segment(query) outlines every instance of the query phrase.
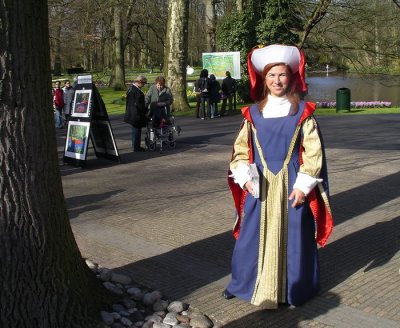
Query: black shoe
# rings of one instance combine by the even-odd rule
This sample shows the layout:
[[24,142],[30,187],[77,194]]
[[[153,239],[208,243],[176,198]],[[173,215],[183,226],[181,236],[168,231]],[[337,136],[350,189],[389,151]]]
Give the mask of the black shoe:
[[228,300],[231,299],[235,298],[236,296],[232,294],[226,289],[225,289],[222,295],[224,298]]
[[144,152],[147,150],[145,148],[141,147],[141,148],[134,150],[134,152]]

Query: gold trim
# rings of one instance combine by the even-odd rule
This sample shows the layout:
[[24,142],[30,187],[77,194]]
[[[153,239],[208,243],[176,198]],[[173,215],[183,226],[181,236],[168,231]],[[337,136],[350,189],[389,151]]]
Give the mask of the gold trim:
[[[288,210],[288,166],[301,126],[297,126],[286,156],[282,169],[275,175],[269,170],[257,137],[257,132],[254,126],[252,126],[255,144],[264,168],[262,179],[260,224],[260,237],[259,248],[258,269],[255,287],[251,302],[252,303],[268,309],[273,309],[278,307],[278,302],[286,302],[287,258],[287,232]],[[270,188],[275,191],[272,193],[267,193]]]

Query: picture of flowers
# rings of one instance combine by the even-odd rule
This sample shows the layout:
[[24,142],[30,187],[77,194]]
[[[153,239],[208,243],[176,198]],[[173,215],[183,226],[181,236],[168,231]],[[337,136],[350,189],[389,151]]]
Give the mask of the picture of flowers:
[[88,138],[90,127],[90,122],[78,122],[70,121],[68,127],[66,144],[65,151],[65,156],[74,158],[76,159],[85,160],[87,148]]
[[91,96],[92,90],[76,90],[75,92],[72,116],[77,117],[89,117],[90,115],[90,110]]

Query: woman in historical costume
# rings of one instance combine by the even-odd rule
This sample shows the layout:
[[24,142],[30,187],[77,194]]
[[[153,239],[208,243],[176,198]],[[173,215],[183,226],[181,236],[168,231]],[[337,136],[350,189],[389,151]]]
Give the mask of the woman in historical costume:
[[237,215],[233,235],[237,238],[232,259],[232,278],[223,294],[226,299],[238,297],[256,305],[269,309],[277,308],[279,303],[299,305],[316,295],[319,289],[319,274],[317,244],[324,246],[333,228],[332,218],[328,198],[328,184],[324,148],[317,123],[313,115],[316,105],[300,100],[300,95],[307,91],[304,79],[304,55],[296,46],[272,45],[267,47],[253,49],[248,58],[248,66],[251,88],[251,95],[257,104],[242,109],[244,119],[235,143],[230,168],[229,183],[234,199]]

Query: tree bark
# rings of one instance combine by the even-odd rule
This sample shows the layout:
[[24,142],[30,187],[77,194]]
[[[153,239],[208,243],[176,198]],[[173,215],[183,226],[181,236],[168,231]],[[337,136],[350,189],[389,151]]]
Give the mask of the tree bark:
[[125,90],[125,80],[124,57],[123,34],[122,8],[122,7],[117,4],[114,8],[114,37],[113,62],[113,66],[112,73],[110,81],[110,87],[112,87],[116,90]]
[[60,77],[62,68],[61,65],[61,23],[60,21],[59,23],[56,27],[56,36],[54,40],[54,59],[53,74]]
[[168,84],[172,91],[174,98],[173,108],[177,111],[185,111],[190,109],[187,101],[186,86],[186,70],[188,47],[188,24],[189,0],[170,0],[168,10],[167,38],[165,56],[167,65],[166,72]]
[[52,110],[47,0],[15,0],[0,2],[0,87],[0,245],[0,305],[0,327],[95,327],[99,321],[100,302],[103,302],[105,293],[101,285],[82,259],[71,229],[64,199],[57,155],[54,121]]
[[215,52],[216,50],[216,20],[215,5],[214,0],[205,0],[205,12],[206,34],[206,38],[207,52]]

